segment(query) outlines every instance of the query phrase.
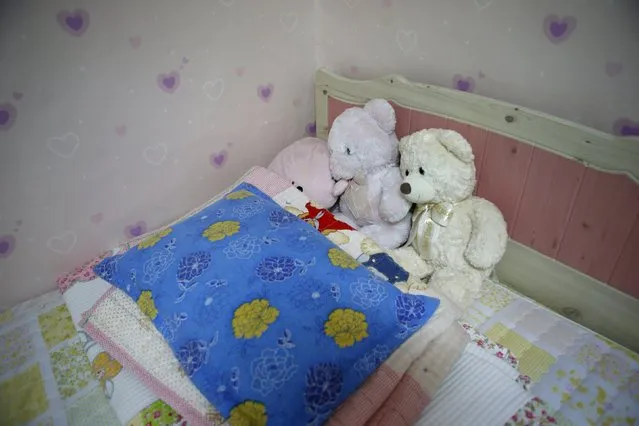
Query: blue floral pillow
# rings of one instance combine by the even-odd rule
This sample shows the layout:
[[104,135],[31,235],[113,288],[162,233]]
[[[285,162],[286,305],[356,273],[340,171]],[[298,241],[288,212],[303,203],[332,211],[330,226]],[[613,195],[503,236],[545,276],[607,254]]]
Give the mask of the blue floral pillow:
[[440,302],[436,299],[405,294],[369,271],[302,220],[285,211],[270,198],[249,184],[241,184],[224,198],[191,217],[146,239],[124,254],[107,258],[94,268],[97,274],[132,297],[166,339],[183,369],[195,385],[232,425],[266,425],[321,424],[401,344],[428,321]]

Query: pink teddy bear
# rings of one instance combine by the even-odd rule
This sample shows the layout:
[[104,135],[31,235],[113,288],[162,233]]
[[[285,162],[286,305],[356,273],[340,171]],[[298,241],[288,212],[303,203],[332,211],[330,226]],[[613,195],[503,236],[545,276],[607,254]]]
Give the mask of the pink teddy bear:
[[329,209],[337,202],[337,195],[344,191],[347,183],[343,181],[336,183],[332,178],[329,166],[329,151],[326,142],[316,138],[308,137],[297,141],[283,149],[273,160],[267,168],[290,181],[293,186],[304,193],[317,207]]

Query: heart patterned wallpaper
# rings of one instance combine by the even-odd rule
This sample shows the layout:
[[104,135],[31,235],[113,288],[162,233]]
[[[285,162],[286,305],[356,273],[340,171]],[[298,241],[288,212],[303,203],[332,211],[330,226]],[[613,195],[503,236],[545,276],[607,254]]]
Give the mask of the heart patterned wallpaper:
[[184,213],[230,184],[252,165],[266,165],[281,148],[305,134],[314,134],[312,81],[315,69],[321,65],[358,79],[398,72],[413,80],[457,88],[534,108],[606,131],[630,136],[639,134],[639,44],[639,4],[634,0],[283,0],[191,0],[187,3],[170,0],[8,0],[0,2],[0,249],[0,305],[7,306],[54,288],[56,277],[124,239],[139,235]]
[[312,0],[190,0],[186,2],[171,0],[9,0],[0,2],[0,231],[0,305],[6,306],[55,288],[55,278],[117,243],[160,225],[197,206],[234,181],[252,165],[266,165],[280,149],[313,129],[313,75],[315,68]]
[[639,53],[639,0],[325,0],[317,1],[318,62],[345,75],[356,78],[370,78],[389,73],[399,73],[414,81],[424,82],[475,93],[535,109],[611,133],[627,136],[639,136]]

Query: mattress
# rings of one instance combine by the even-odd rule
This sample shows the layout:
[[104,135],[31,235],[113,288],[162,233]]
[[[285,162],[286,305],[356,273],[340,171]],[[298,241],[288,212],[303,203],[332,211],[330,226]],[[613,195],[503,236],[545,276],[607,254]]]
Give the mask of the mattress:
[[120,425],[116,415],[106,396],[103,384],[94,373],[102,367],[97,363],[91,363],[85,352],[87,341],[85,334],[77,332],[74,322],[60,293],[55,291],[22,303],[8,310],[0,312],[0,424],[8,426],[27,424],[44,425]]

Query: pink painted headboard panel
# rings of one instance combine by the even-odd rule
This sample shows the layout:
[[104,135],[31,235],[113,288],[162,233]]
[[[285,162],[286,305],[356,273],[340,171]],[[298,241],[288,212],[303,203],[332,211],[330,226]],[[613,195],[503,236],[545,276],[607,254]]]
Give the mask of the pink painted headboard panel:
[[582,164],[564,158],[544,150],[535,148],[533,152],[527,175],[525,188],[522,192],[518,214],[511,233],[513,239],[551,258],[556,258],[560,244],[562,240],[585,168]]
[[512,234],[512,229],[515,222],[519,204],[526,180],[527,168],[532,158],[532,146],[524,145],[512,139],[493,133],[488,133],[482,168],[482,172],[477,185],[477,194],[495,203],[501,210],[508,225],[509,234]]
[[[639,186],[628,177],[587,168],[582,164],[528,144],[467,123],[394,105],[398,121],[397,128],[398,137],[426,128],[437,127],[454,129],[468,139],[474,149],[477,174],[477,194],[495,203],[502,211],[507,221],[510,238],[547,256],[614,287],[639,299]],[[353,105],[329,97],[328,108],[329,127],[340,113]]]
[[[609,282],[639,214],[639,187],[627,177],[586,169],[582,183],[579,189],[558,255],[557,260],[604,282]],[[632,290],[639,297],[639,288]],[[639,252],[634,257],[639,262]]]

